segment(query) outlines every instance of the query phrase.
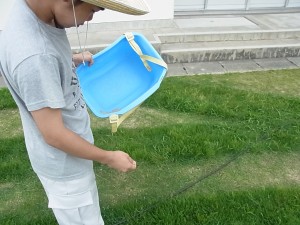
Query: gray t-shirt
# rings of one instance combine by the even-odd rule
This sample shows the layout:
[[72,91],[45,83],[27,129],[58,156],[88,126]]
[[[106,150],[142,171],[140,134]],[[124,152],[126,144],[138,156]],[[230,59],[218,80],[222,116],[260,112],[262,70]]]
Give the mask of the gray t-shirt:
[[34,171],[39,175],[52,179],[62,179],[66,180],[80,178],[91,172],[93,168],[92,161],[79,158],[69,155],[62,151],[46,144],[34,121],[30,112],[47,107],[61,109],[65,126],[91,143],[93,143],[93,138],[90,126],[90,119],[82,95],[74,68],[72,62],[72,54],[65,30],[55,28],[42,22],[30,9],[24,0],[17,0],[14,6],[13,11],[8,23],[0,36],[0,68],[10,91],[18,106],[22,121],[27,151]]

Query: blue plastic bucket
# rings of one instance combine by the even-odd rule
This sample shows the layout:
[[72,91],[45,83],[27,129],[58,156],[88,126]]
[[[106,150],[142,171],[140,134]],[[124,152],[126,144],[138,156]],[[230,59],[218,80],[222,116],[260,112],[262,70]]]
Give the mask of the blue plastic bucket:
[[[113,114],[122,115],[139,105],[144,101],[158,89],[168,69],[151,62],[148,62],[152,71],[148,71],[145,67],[139,56],[130,45],[125,36],[122,36],[111,45],[102,51],[93,56],[94,60],[94,64],[91,66],[81,64],[77,69],[77,74],[83,94],[83,96],[88,106],[97,117],[106,118]],[[161,57],[154,48],[143,35],[137,33],[133,33],[135,42],[137,43],[144,54],[160,59]]]

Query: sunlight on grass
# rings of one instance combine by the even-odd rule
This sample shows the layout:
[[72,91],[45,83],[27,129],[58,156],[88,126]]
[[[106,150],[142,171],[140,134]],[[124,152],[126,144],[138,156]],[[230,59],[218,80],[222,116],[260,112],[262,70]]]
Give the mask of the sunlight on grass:
[[23,131],[20,117],[19,113],[17,109],[12,109],[14,110],[1,110],[0,117],[0,138],[9,138],[21,136],[23,135]]
[[[199,120],[199,116],[189,115],[185,113],[177,113],[149,108],[141,106],[134,112],[133,116],[129,116],[120,126],[122,128],[132,129],[139,128],[156,127],[170,124],[171,123],[178,124],[185,123],[189,123],[196,120],[195,119]],[[105,119],[97,118],[95,115],[91,114],[91,120],[92,128],[97,129],[102,128],[106,128],[110,127],[109,120]]]
[[266,71],[261,73],[259,72],[254,72],[246,73],[242,75],[238,75],[238,73],[229,74],[225,76],[211,77],[215,82],[228,84],[229,86],[233,86],[238,89],[248,90],[251,91],[263,93],[269,93],[279,95],[298,97],[300,96],[299,88],[300,84],[300,80],[299,78],[300,74],[299,70],[288,70]]

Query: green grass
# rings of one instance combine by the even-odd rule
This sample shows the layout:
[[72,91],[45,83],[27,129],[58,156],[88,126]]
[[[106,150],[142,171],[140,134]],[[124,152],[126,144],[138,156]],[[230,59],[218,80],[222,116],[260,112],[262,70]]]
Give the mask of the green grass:
[[0,103],[0,110],[6,109],[10,109],[15,108],[17,107],[10,94],[8,90],[9,89],[4,88],[0,88],[0,94],[1,98]]
[[[143,103],[141,107],[120,126],[116,134],[111,135],[108,121],[91,116],[96,145],[109,149],[121,149],[131,154],[138,163],[138,170],[127,174],[122,174],[95,163],[98,186],[100,192],[102,213],[107,224],[149,224],[175,224],[266,225],[296,225],[300,224],[300,177],[299,173],[300,163],[300,70],[281,70],[238,74],[210,75],[166,78],[157,92]],[[25,148],[20,120],[16,106],[6,89],[0,89],[0,224],[55,224],[55,220],[51,212],[47,207],[47,202],[43,189],[31,168]],[[174,193],[187,185],[197,181],[227,162],[236,154],[246,152],[224,168],[198,183],[176,197],[171,197]]]

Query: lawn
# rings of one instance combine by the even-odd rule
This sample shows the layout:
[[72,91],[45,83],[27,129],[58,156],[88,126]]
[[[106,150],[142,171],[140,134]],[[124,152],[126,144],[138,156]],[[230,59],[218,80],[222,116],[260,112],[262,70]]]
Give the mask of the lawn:
[[[188,224],[219,225],[300,225],[300,70],[278,70],[246,73],[174,77],[165,78],[160,89],[141,105],[142,106],[120,126],[117,133],[111,134],[108,121],[91,116],[96,145],[109,149],[121,149],[131,154],[138,164],[138,170],[127,174],[119,173],[96,163],[95,168],[101,201],[102,213],[107,225],[125,224],[182,225]],[[15,225],[24,225],[56,224],[52,213],[47,207],[47,200],[43,190],[30,166],[24,145],[21,123],[17,109],[6,88],[0,90],[0,224]]]

